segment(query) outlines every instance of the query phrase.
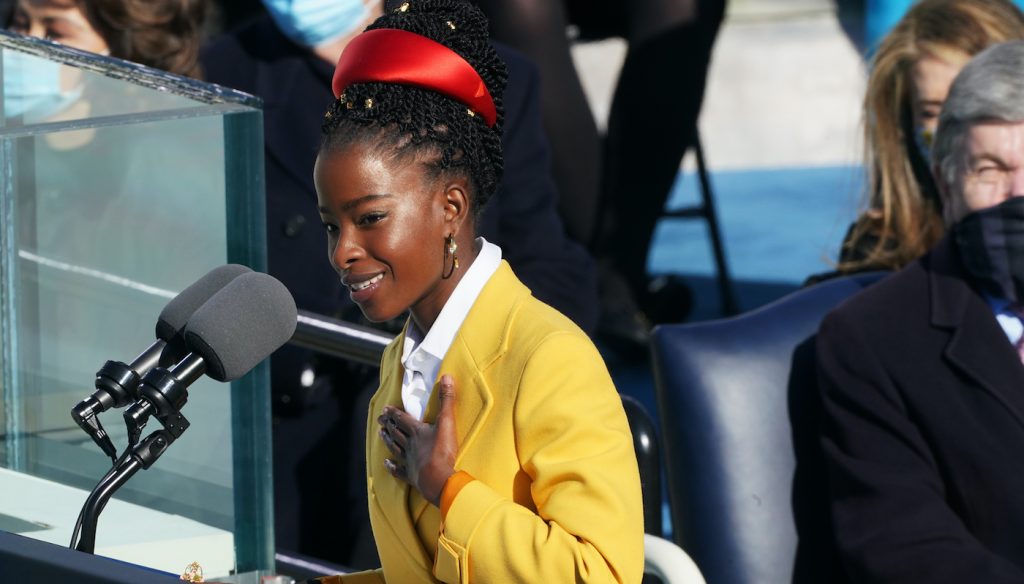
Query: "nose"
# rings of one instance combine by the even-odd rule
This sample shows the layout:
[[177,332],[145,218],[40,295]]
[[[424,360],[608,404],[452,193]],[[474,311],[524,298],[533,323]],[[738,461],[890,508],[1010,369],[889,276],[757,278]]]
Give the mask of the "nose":
[[1011,182],[1010,187],[1010,195],[1015,197],[1024,196],[1024,167],[1019,167],[1013,171],[1010,178]]
[[338,229],[337,239],[331,254],[330,260],[335,269],[340,272],[349,269],[357,261],[365,256],[364,250],[356,234],[354,229],[347,229],[342,227]]
[[46,28],[40,19],[31,19],[25,32],[27,36],[39,38],[46,38],[47,34]]

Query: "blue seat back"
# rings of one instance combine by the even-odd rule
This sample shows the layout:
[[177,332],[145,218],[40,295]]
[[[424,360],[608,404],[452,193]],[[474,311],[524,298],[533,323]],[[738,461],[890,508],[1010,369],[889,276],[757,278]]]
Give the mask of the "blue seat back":
[[834,559],[823,472],[817,440],[817,395],[813,340],[822,317],[844,300],[885,275],[875,272],[826,281],[793,293],[753,312],[724,320],[657,327],[654,332],[653,359],[675,541],[692,556],[710,584],[770,584],[841,581]]

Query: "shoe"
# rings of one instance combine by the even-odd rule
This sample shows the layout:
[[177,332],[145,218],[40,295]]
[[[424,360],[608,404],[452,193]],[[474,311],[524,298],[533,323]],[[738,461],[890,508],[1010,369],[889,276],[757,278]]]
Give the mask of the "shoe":
[[686,320],[693,308],[693,291],[684,279],[676,275],[662,275],[649,280],[647,287],[640,301],[640,308],[652,324],[680,323]]
[[610,348],[628,358],[646,357],[650,339],[651,324],[639,306],[629,286],[621,274],[603,265],[599,269],[599,291],[600,311],[596,335],[597,339]]

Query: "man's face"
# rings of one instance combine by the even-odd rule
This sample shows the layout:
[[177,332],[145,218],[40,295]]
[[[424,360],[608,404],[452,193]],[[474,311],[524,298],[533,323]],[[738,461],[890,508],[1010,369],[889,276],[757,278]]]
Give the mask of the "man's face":
[[1014,196],[1024,196],[1024,121],[1018,122],[1000,122],[978,123],[970,127],[966,134],[964,160],[965,164],[958,174],[957,183],[951,186],[948,199],[944,207],[947,223],[951,224],[959,220],[969,213],[994,206]]

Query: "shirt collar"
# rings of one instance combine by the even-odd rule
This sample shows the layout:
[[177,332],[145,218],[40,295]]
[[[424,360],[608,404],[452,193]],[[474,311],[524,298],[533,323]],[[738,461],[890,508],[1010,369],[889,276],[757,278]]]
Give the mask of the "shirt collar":
[[985,292],[983,295],[1001,328],[1012,345],[1016,346],[1024,335],[1024,322],[1022,322],[1020,313],[1011,309],[1011,302],[1007,300],[993,297]]

